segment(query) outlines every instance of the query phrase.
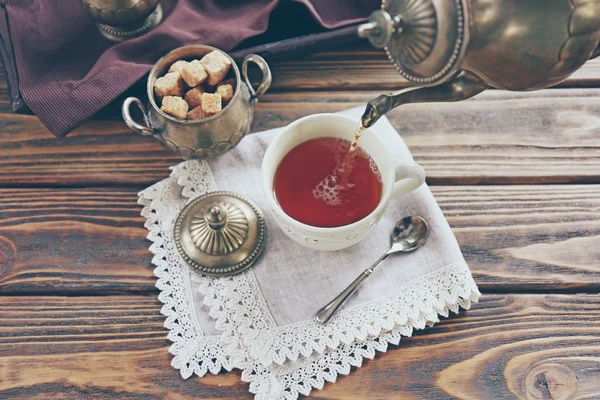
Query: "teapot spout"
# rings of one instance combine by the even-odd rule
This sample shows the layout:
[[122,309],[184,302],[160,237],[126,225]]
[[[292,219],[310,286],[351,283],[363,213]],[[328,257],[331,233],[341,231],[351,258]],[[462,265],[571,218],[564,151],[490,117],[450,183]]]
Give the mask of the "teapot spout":
[[372,126],[379,118],[392,108],[392,95],[388,94],[383,94],[368,102],[366,106],[365,111],[361,118],[361,122],[363,127],[368,128]]
[[412,87],[406,88],[392,94],[384,94],[368,102],[364,113],[361,118],[362,127],[368,128],[375,124],[379,118],[395,107],[404,104],[430,102],[454,102],[466,99],[475,96],[489,87],[476,76],[468,72],[464,72],[437,86],[423,87]]

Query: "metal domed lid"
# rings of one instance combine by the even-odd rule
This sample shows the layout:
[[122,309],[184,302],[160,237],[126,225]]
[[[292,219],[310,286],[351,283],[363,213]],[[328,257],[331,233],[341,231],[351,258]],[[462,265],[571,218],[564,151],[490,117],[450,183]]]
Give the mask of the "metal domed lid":
[[359,26],[359,36],[368,38],[376,48],[385,48],[389,58],[403,76],[411,82],[421,85],[430,85],[443,82],[455,72],[457,64],[464,54],[468,35],[468,27],[465,21],[465,6],[462,0],[383,0],[382,9],[374,12],[367,23]]
[[262,213],[255,204],[245,197],[231,192],[220,191],[206,194],[190,202],[180,213],[176,221],[174,231],[175,245],[180,255],[187,264],[197,269],[201,274],[211,276],[225,276],[237,274],[252,266],[261,254],[264,248],[266,240],[266,223]]

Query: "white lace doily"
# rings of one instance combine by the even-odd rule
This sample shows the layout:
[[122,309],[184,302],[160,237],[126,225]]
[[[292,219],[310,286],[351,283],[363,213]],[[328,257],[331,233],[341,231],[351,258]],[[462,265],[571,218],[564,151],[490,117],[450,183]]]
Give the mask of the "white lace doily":
[[[198,276],[179,260],[172,238],[173,223],[178,213],[189,200],[207,192],[223,188],[215,184],[213,171],[207,162],[189,161],[174,167],[172,177],[140,192],[140,203],[144,205],[143,215],[147,218],[146,226],[150,231],[148,238],[154,242],[150,249],[154,254],[155,273],[159,279],[157,286],[161,291],[159,298],[164,304],[162,311],[167,317],[165,326],[170,329],[169,338],[173,343],[169,351],[175,355],[171,365],[181,371],[182,377],[188,377],[193,373],[202,376],[208,371],[216,374],[220,369],[242,368],[242,379],[250,383],[250,391],[260,398],[295,398],[300,394],[308,394],[312,388],[321,388],[326,381],[333,382],[339,373],[347,374],[352,366],[360,366],[364,357],[372,358],[376,351],[386,351],[388,343],[397,344],[402,335],[409,336],[413,329],[421,329],[438,321],[440,315],[447,316],[450,310],[457,312],[459,307],[469,308],[471,301],[476,301],[479,293],[464,261],[451,263],[410,280],[384,296],[347,307],[327,326],[318,325],[311,320],[287,324],[279,322],[272,315],[253,270],[230,278],[210,278]],[[270,235],[279,234],[273,224]],[[262,144],[259,136],[255,142]]]
[[[170,364],[181,372],[182,377],[187,378],[194,373],[202,377],[209,371],[216,375],[222,368],[228,371],[232,369],[231,361],[224,355],[224,346],[219,335],[207,336],[200,325],[195,308],[190,278],[192,272],[180,262],[179,257],[174,250],[172,231],[176,216],[188,200],[181,196],[181,188],[172,177],[150,187],[140,193],[138,203],[144,206],[141,214],[146,218],[145,227],[150,231],[147,237],[152,243],[149,249],[154,255],[152,262],[156,267],[153,273],[159,278],[155,286],[161,291],[158,298],[164,304],[160,311],[166,318],[164,325],[169,331],[168,338],[173,344],[168,351],[175,356]],[[206,192],[211,188],[207,180]]]

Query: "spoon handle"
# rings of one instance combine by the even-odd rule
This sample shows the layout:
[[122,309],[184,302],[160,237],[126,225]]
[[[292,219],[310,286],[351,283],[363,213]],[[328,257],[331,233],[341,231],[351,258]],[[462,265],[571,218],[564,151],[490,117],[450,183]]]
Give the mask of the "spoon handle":
[[370,267],[365,270],[345,289],[337,296],[317,312],[315,318],[316,322],[323,324],[326,324],[335,314],[359,288],[373,272],[378,265],[390,255],[387,253],[380,258]]

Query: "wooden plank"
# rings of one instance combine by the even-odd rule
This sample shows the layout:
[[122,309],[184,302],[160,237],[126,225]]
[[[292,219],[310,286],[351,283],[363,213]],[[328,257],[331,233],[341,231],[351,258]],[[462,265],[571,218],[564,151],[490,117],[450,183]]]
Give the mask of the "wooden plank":
[[[140,210],[135,189],[103,189],[0,189],[0,293],[23,294],[90,294],[155,292],[151,255]],[[600,185],[537,185],[533,186],[468,186],[432,187],[433,192],[454,232],[481,290],[488,292],[529,291],[536,290],[578,292],[594,292],[600,290]]]
[[0,60],[0,113],[11,113],[12,109],[10,101],[10,96],[6,79],[6,72],[2,64],[2,60]]
[[151,260],[152,255],[148,250],[150,242],[145,239],[147,231],[144,227],[144,219],[140,216],[141,206],[137,205],[137,194],[135,190],[107,189],[80,190],[17,189],[0,191],[0,293],[83,294],[93,294],[151,292],[155,291]]
[[26,115],[0,114],[0,152],[0,186],[60,186],[83,185],[133,185],[138,187],[147,186],[168,176],[168,166],[178,163],[181,159],[171,155],[152,138],[141,136],[129,130],[122,122],[112,121],[89,121],[64,140],[58,141],[52,136],[35,116]]
[[[389,113],[390,120],[406,141],[416,160],[424,166],[430,184],[473,184],[600,183],[600,104],[597,100],[600,89],[555,89],[537,92],[517,93],[490,91],[462,103],[414,104],[400,107]],[[0,187],[30,186],[109,185],[147,186],[167,176],[168,167],[182,161],[168,153],[151,138],[142,136],[130,131],[119,121],[89,121],[63,141],[56,141],[34,116],[0,114]],[[266,95],[256,108],[253,132],[283,126],[305,115],[321,112],[335,112],[361,105],[376,96],[377,92],[348,93],[344,92],[274,93]]]
[[[519,93],[503,91],[488,91],[464,102],[415,104],[400,106],[386,115],[407,144],[415,159],[425,168],[429,184],[437,185],[573,183],[600,183],[600,137],[597,133],[600,129],[600,106],[596,100],[600,93],[598,89],[550,89],[542,91]],[[265,98],[265,102],[275,102],[277,110],[272,112],[269,105],[262,104],[269,119],[256,118],[256,130],[271,129],[271,119],[275,117],[282,122],[296,119],[297,110],[302,107],[303,115],[321,112],[334,112],[362,105],[379,94],[372,92],[346,93],[303,93],[301,104],[296,102],[300,93],[284,93]]]
[[[308,56],[296,57],[287,61],[276,61],[271,63],[274,80],[271,90],[289,91],[308,90],[326,90],[330,91],[343,90],[355,91],[360,90],[368,90],[391,91],[405,87],[409,84],[395,69],[388,59],[384,51],[372,48],[366,41],[359,44],[334,50],[316,53]],[[600,87],[600,59],[591,60],[557,87]],[[6,73],[0,59],[0,113],[10,113],[11,109],[6,78]],[[117,107],[110,107],[111,111]]]
[[[273,74],[273,89],[290,90],[393,90],[406,86],[408,82],[399,74],[388,59],[384,51],[372,47],[365,41],[351,46],[345,46],[338,49],[316,53],[301,57],[294,57],[286,61],[276,61],[270,63]],[[564,82],[558,87],[600,87],[600,58],[589,61]],[[8,100],[6,88],[4,67],[0,67],[0,105]]]
[[[408,85],[407,81],[399,74],[388,58],[384,51],[373,48],[367,43],[362,43],[354,46],[315,54],[292,60],[273,63],[272,67],[273,75],[273,88],[288,90],[396,90]],[[589,61],[565,81],[557,87],[600,87],[600,58]]]
[[[274,79],[271,91],[296,91],[300,90],[323,91],[353,91],[362,90],[385,91],[393,91],[407,86],[408,82],[397,72],[383,51],[372,48],[366,43],[362,43],[355,46],[328,51],[284,61],[271,62],[271,67]],[[588,62],[558,87],[600,87],[600,58]],[[10,113],[11,109],[4,67],[0,65],[0,113]],[[113,118],[118,118],[118,106],[112,105],[109,108]]]
[[432,187],[432,191],[452,229],[481,290],[492,292],[549,290],[554,291],[566,290],[574,292],[588,290],[593,292],[600,289],[600,185],[537,185],[533,186],[456,186]]
[[389,117],[392,123],[404,138],[416,160],[424,166],[431,184],[528,184],[551,183],[600,183],[600,105],[596,100],[600,93],[598,89],[550,89],[545,91],[522,93],[490,91],[463,103],[425,104],[414,104],[396,108]]
[[329,91],[338,90],[394,90],[408,86],[408,82],[404,79],[389,60],[384,51],[371,48],[366,43],[348,48],[319,53],[292,60],[274,63],[271,68],[273,76],[273,88],[281,90],[325,90]]
[[[485,295],[471,310],[452,317],[409,338],[403,338],[399,346],[393,346],[384,354],[378,354],[374,360],[366,360],[360,369],[353,368],[350,376],[340,376],[335,384],[327,383],[322,391],[313,390],[311,398],[322,399],[374,398],[487,399],[528,398],[533,399],[600,398],[597,375],[600,365],[600,295]],[[0,391],[2,399],[23,398],[109,398],[113,399],[152,398],[211,398],[215,399],[236,398],[251,399],[247,384],[240,381],[238,372],[183,380],[172,367],[159,302],[152,296],[103,297],[0,297]]]

